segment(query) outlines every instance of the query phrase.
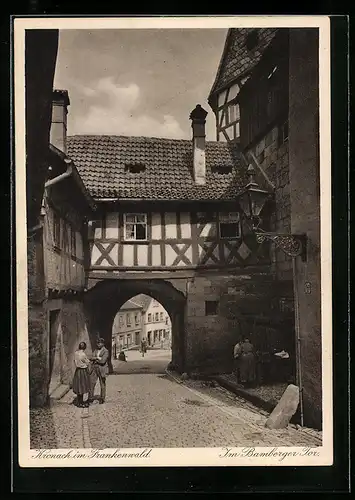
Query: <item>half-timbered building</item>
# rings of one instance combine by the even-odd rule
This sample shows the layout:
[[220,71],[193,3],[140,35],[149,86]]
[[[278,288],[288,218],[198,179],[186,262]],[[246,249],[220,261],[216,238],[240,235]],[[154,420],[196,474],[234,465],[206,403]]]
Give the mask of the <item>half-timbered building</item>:
[[41,305],[43,312],[37,323],[44,333],[41,339],[33,339],[32,316],[30,308],[30,347],[36,350],[38,355],[30,358],[31,397],[33,404],[44,402],[48,396],[53,396],[64,387],[70,386],[74,370],[73,355],[80,341],[87,341],[89,349],[91,345],[84,314],[82,297],[86,286],[87,250],[87,221],[92,218],[91,214],[95,209],[95,203],[84,184],[73,162],[66,154],[66,117],[69,100],[67,91],[55,91],[53,97],[51,135],[46,157],[47,166],[40,220],[40,224],[36,231],[37,247],[36,257],[37,271],[34,275],[29,271],[30,289],[32,280],[42,282]]
[[[279,332],[268,345],[262,346],[258,332],[262,322],[257,314],[251,333],[252,340],[261,351],[265,350],[271,352],[273,347],[285,349],[290,353],[296,375],[295,380],[301,391],[300,411],[303,422],[320,427],[322,418],[321,388],[320,273],[320,230],[319,216],[320,198],[319,179],[320,173],[319,158],[318,33],[316,29],[231,29],[228,33],[224,50],[214,84],[208,100],[216,115],[217,139],[226,141],[230,144],[238,143],[240,153],[257,171],[259,184],[263,183],[273,195],[273,205],[267,217],[269,231],[276,235],[303,234],[307,240],[306,250],[302,257],[292,258],[281,246],[270,245],[270,265],[268,272],[273,276],[278,290],[274,304],[268,315],[268,325],[276,328]],[[238,106],[238,126],[230,120],[230,105]],[[264,216],[262,227],[266,229]]]
[[[120,305],[116,297],[123,301],[139,293],[145,293],[160,301],[172,320],[172,362],[179,370],[222,371],[231,369],[233,343],[250,322],[251,312],[257,298],[269,302],[274,300],[272,280],[266,271],[270,257],[267,243],[258,244],[247,223],[242,219],[236,196],[247,182],[247,164],[241,155],[238,144],[205,141],[205,123],[207,112],[198,105],[191,113],[192,137],[191,141],[146,137],[102,136],[68,136],[68,154],[75,161],[84,182],[97,204],[96,217],[88,223],[89,258],[87,270],[88,286],[86,297],[91,323],[105,336],[109,337],[113,319]],[[248,294],[245,289],[255,287],[254,279],[260,284],[257,294]],[[254,268],[253,277],[249,273]]]
[[209,96],[209,103],[216,117],[216,131],[217,141],[230,142],[239,142],[240,138],[240,109],[239,94],[240,90],[249,78],[253,69],[261,59],[262,55],[274,37],[277,30],[273,28],[264,28],[260,29],[248,28],[232,28],[228,31],[223,52],[217,72],[216,77]]

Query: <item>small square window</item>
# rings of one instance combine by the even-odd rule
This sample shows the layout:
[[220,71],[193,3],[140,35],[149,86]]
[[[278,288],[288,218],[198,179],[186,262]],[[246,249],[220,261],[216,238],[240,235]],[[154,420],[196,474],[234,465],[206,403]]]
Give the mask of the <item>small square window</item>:
[[205,315],[217,315],[218,313],[218,301],[205,301]]
[[147,214],[124,214],[124,230],[125,228],[124,234],[125,240],[147,240]]
[[219,217],[219,221],[220,237],[222,239],[226,239],[239,238],[241,233],[240,228],[240,220],[238,212],[233,213],[229,213],[225,214],[221,213]]

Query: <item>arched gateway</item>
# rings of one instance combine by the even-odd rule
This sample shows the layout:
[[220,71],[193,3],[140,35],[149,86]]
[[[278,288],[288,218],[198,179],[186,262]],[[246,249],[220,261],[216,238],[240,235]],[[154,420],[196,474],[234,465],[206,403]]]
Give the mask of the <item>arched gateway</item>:
[[152,297],[163,305],[169,314],[172,324],[172,363],[177,370],[181,372],[184,370],[185,362],[185,326],[184,326],[186,299],[185,295],[180,291],[170,282],[166,280],[151,280],[147,279],[127,280],[112,279],[100,281],[87,292],[85,296],[84,305],[90,336],[93,342],[97,334],[104,338],[108,349],[111,349],[111,343],[112,327],[115,316],[118,311],[125,302],[136,295],[143,293]]

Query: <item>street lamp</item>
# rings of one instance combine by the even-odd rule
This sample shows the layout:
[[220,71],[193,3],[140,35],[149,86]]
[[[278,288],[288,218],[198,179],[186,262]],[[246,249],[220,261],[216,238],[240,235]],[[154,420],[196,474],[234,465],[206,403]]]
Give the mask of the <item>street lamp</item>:
[[249,177],[249,182],[241,192],[237,196],[237,200],[245,218],[251,222],[251,228],[256,237],[258,243],[263,243],[266,239],[271,241],[288,255],[292,257],[301,256],[304,261],[306,257],[306,235],[300,235],[270,232],[266,232],[259,228],[261,221],[260,214],[266,203],[273,198],[274,193],[260,188],[254,178],[255,171],[252,165],[249,165],[247,172]]
[[260,214],[267,200],[271,198],[273,194],[268,191],[261,189],[254,179],[255,172],[253,166],[249,165],[247,172],[249,179],[249,181],[242,192],[237,195],[239,205],[246,218],[251,221],[251,226],[254,233],[257,230],[261,222]]

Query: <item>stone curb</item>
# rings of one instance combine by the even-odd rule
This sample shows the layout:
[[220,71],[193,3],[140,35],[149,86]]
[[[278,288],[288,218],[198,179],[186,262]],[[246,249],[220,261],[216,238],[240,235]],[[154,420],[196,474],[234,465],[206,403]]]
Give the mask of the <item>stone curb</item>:
[[256,406],[270,413],[272,412],[276,405],[264,400],[257,395],[251,394],[247,391],[241,388],[232,382],[226,380],[222,377],[218,376],[214,376],[213,378],[219,385],[250,402]]
[[59,400],[63,398],[70,390],[70,386],[66,384],[62,384],[56,388],[49,396],[50,400]]

